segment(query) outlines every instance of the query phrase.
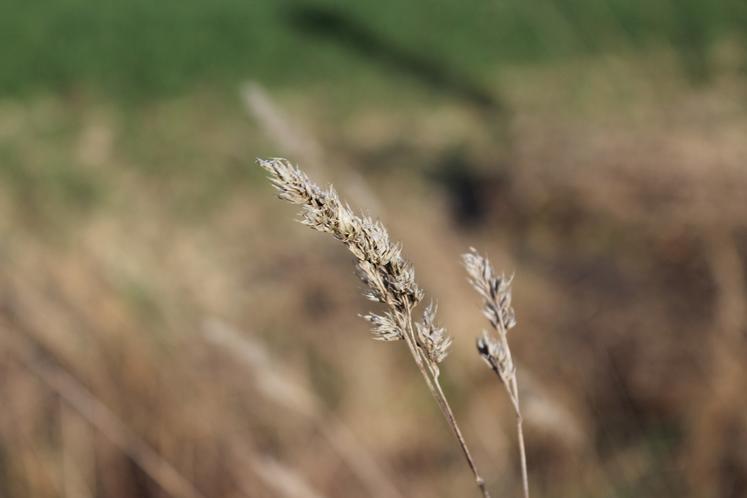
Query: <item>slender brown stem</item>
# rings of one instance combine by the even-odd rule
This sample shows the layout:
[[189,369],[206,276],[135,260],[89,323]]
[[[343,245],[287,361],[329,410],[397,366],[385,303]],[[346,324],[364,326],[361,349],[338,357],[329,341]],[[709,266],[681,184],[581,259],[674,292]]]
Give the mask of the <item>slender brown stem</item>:
[[517,385],[516,374],[514,373],[511,383],[514,392],[516,415],[517,432],[520,455],[522,477],[522,481],[524,496],[524,498],[529,498],[529,489],[525,447],[523,431],[523,419],[520,411],[518,390]]
[[483,498],[490,498],[484,479],[480,476],[462,433],[456,421],[455,417],[436,375],[431,369],[427,367],[427,359],[423,358],[423,354],[418,348],[412,322],[411,310],[407,311],[407,320],[404,326],[405,333],[403,334],[408,347],[419,369],[425,380],[427,385],[438,405],[451,430],[455,436],[473,474],[477,485],[482,494]]
[[512,369],[510,376],[510,384],[503,378],[497,365],[492,366],[494,370],[499,377],[506,388],[515,411],[517,427],[517,433],[520,456],[520,460],[522,479],[523,494],[524,498],[529,498],[528,472],[527,470],[526,455],[523,431],[523,419],[521,413],[519,398],[516,370],[511,357],[510,349],[508,345],[507,334],[508,330],[503,316],[500,312],[498,315],[498,332]]
[[528,472],[527,469],[525,445],[523,431],[523,418],[521,414],[516,376],[515,371],[510,379],[507,383],[501,376],[500,371],[497,365],[491,364],[493,370],[499,378],[504,386],[507,392],[515,411],[517,430],[518,442],[520,454],[520,463],[522,476],[523,498],[529,498]]
[[447,399],[443,392],[438,379],[435,379],[435,384],[438,395],[443,401],[443,406],[442,410],[453,432],[459,443],[470,468],[474,474],[475,480],[484,497],[489,498],[490,496],[484,481],[479,474],[474,461],[469,451],[465,440],[457,423]]

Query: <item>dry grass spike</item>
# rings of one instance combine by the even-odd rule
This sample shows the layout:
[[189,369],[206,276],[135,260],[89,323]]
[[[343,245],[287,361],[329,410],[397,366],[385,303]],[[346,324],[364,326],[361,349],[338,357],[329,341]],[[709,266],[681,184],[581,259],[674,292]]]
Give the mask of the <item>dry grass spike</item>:
[[480,355],[497,375],[504,386],[513,406],[516,416],[524,498],[529,498],[529,493],[525,446],[524,441],[516,369],[513,362],[508,340],[508,331],[516,326],[515,312],[511,305],[511,287],[513,276],[507,277],[503,274],[499,275],[495,273],[488,259],[480,255],[474,248],[470,248],[470,252],[463,254],[463,260],[471,284],[483,299],[483,312],[493,329],[493,333],[484,331],[477,341],[477,348]]
[[325,190],[313,183],[305,173],[285,159],[276,158],[267,160],[258,159],[259,165],[270,173],[270,179],[282,199],[301,206],[301,223],[321,232],[329,233],[344,244],[355,257],[358,276],[367,288],[365,295],[369,300],[382,304],[388,309],[383,313],[369,313],[363,317],[371,323],[374,339],[405,342],[428,387],[456,438],[484,498],[490,497],[484,482],[480,476],[439,381],[439,364],[446,358],[451,341],[443,328],[436,325],[436,307],[433,303],[425,307],[421,321],[415,321],[413,315],[417,306],[424,299],[424,291],[416,284],[414,267],[403,258],[401,244],[392,241],[385,227],[373,219],[356,215],[347,204],[342,203],[332,186]]

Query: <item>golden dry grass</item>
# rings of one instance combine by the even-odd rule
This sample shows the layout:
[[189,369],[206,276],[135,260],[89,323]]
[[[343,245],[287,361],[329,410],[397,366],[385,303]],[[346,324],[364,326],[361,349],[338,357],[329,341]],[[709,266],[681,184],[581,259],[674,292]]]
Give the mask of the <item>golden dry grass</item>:
[[[345,263],[346,253],[316,234],[295,227],[251,164],[255,156],[278,150],[242,111],[203,94],[125,114],[96,101],[37,100],[23,105],[6,102],[0,106],[0,152],[6,167],[0,211],[0,400],[0,494],[7,497],[188,496],[191,488],[208,497],[464,496],[472,481],[405,352],[365,340],[366,327],[355,315],[368,309]],[[522,325],[511,348],[521,363],[522,401],[534,497],[618,496],[739,497],[747,490],[747,447],[744,286],[746,257],[747,115],[738,75],[729,74],[706,89],[667,88],[641,75],[635,89],[612,86],[616,69],[592,80],[613,95],[633,93],[623,102],[582,95],[576,104],[565,101],[576,83],[559,84],[555,95],[532,105],[532,74],[521,84],[504,83],[515,113],[507,127],[508,143],[498,143],[481,118],[450,104],[401,111],[380,106],[334,115],[315,99],[279,98],[297,126],[311,130],[323,153],[318,170],[325,181],[344,179],[343,194],[359,178],[379,202],[376,212],[402,240],[424,286],[439,298],[441,315],[455,339],[441,379],[494,495],[517,495],[521,485],[515,454],[512,408],[497,397],[495,380],[474,353],[474,335],[484,324],[456,256],[469,244],[490,253],[495,265],[521,275],[513,300]],[[239,331],[281,378],[269,376],[206,336],[205,322],[218,319]],[[124,440],[110,424],[93,424],[59,387],[37,374],[63,375],[103,406],[128,430]],[[133,451],[133,439],[174,470],[185,485],[171,487]],[[465,176],[448,176],[454,163]],[[387,477],[371,480],[367,467]]]

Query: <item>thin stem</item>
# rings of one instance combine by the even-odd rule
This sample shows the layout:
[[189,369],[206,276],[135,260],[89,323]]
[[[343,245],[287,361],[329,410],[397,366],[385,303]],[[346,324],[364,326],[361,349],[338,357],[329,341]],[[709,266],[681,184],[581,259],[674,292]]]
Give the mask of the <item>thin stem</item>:
[[[516,371],[508,344],[507,335],[508,330],[502,313],[498,313],[498,331],[512,369],[510,376],[510,386],[502,376],[498,367],[494,364],[494,370],[501,379],[509,394],[516,416],[518,442],[520,454],[520,461],[522,477],[523,494],[525,498],[529,498],[529,488],[525,446],[523,432],[523,418],[521,414],[520,406]],[[500,309],[500,302],[495,302],[496,306]]]
[[437,377],[431,369],[427,367],[427,359],[423,357],[423,353],[418,348],[412,322],[411,310],[408,309],[407,314],[404,337],[408,347],[420,371],[424,378],[429,389],[457,440],[471,470],[474,476],[476,483],[484,498],[490,498],[490,495],[486,487],[484,479],[480,476],[475,463],[467,446],[466,442],[458,425],[452,410],[442,389]]
[[504,381],[500,373],[499,367],[491,362],[491,367],[503,384],[510,399],[515,412],[517,428],[517,432],[520,455],[520,462],[522,477],[523,494],[524,498],[529,498],[529,494],[528,473],[527,469],[525,445],[523,431],[523,419],[520,408],[517,382],[516,377],[516,373],[514,372],[509,382]]
[[485,498],[490,498],[490,496],[484,481],[479,474],[474,461],[469,451],[465,440],[457,423],[447,399],[444,394],[438,379],[435,379],[435,384],[438,395],[443,399],[443,406],[442,411],[459,443],[461,448],[474,475],[477,484],[482,493]]
[[516,374],[514,373],[511,383],[514,393],[516,414],[517,432],[520,454],[522,478],[522,482],[524,494],[524,498],[529,498],[529,490],[528,477],[525,446],[523,432],[523,419],[520,411],[518,390],[517,385]]

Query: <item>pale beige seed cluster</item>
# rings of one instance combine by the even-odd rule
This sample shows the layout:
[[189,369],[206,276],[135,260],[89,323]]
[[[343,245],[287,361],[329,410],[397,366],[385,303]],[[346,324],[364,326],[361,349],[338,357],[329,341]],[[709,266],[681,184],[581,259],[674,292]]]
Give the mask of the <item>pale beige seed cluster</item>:
[[470,283],[483,298],[483,312],[494,330],[494,334],[484,331],[477,342],[478,351],[482,357],[499,375],[505,384],[514,376],[515,370],[507,340],[507,334],[509,330],[516,326],[515,312],[511,305],[511,289],[512,277],[507,277],[503,274],[498,275],[494,271],[488,259],[480,255],[475,249],[471,248],[469,253],[463,254],[463,261],[468,274]]
[[515,312],[511,304],[512,299],[511,288],[513,277],[507,277],[503,274],[498,275],[493,269],[488,259],[481,255],[472,247],[469,253],[463,254],[463,261],[470,278],[470,282],[483,299],[483,312],[493,329],[492,334],[484,331],[477,342],[478,352],[500,379],[515,410],[522,476],[523,497],[529,498],[529,487],[525,448],[516,368],[513,362],[508,340],[508,331],[516,326]]
[[356,259],[357,275],[367,287],[365,295],[370,300],[388,305],[389,310],[382,314],[371,313],[363,316],[371,324],[374,338],[378,340],[391,341],[410,338],[430,367],[437,370],[437,364],[445,358],[451,341],[444,329],[435,325],[436,306],[431,305],[425,308],[422,321],[415,324],[415,332],[411,326],[411,312],[423,299],[424,293],[415,281],[415,272],[411,264],[403,258],[401,245],[392,241],[385,227],[379,222],[368,217],[356,215],[349,206],[341,201],[333,188],[323,189],[311,181],[305,173],[285,159],[275,158],[267,160],[258,159],[260,166],[270,173],[270,180],[279,193],[280,198],[301,206],[300,222],[318,231],[329,233],[345,244]]

